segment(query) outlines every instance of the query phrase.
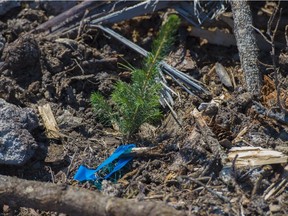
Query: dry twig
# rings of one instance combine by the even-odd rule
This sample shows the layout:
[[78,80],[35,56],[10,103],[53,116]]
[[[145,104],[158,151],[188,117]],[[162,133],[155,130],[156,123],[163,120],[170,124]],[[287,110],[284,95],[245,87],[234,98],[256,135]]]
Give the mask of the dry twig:
[[227,197],[220,194],[207,187],[207,186],[198,180],[193,178],[189,176],[179,176],[178,179],[178,181],[181,181],[182,179],[186,179],[190,180],[195,183],[202,186],[204,188],[213,195],[220,199],[222,201],[228,203],[230,203],[230,201]]
[[[266,36],[258,29],[252,26],[265,40],[265,41],[269,43],[271,47],[271,53],[270,51],[272,62],[272,69],[274,73],[275,84],[276,90],[277,95],[276,93],[277,104],[281,112],[285,113],[283,114],[288,114],[288,111],[285,105],[281,100],[280,95],[281,97],[281,84],[279,80],[279,67],[277,67],[276,55],[275,50],[275,39],[278,29],[282,13],[282,8],[279,10],[280,1],[278,1],[278,3],[272,14],[269,19],[268,23],[267,24],[267,33],[266,31],[267,36]],[[276,24],[274,29],[272,29],[272,24],[275,20],[278,13],[279,12],[278,19],[276,20]],[[288,42],[287,38],[288,38],[286,34],[285,35],[286,40],[288,44]],[[287,28],[284,29],[287,30]]]

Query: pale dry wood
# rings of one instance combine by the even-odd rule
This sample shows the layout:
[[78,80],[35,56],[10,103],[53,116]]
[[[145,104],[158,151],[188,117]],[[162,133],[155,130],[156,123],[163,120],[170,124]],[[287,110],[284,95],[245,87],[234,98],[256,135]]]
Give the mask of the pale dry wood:
[[58,126],[52,111],[50,106],[48,103],[42,106],[38,106],[39,113],[43,121],[44,126],[46,130],[47,136],[49,138],[59,139],[61,137],[60,134]]
[[148,158],[155,157],[164,157],[168,155],[166,154],[161,153],[161,148],[158,147],[160,146],[155,146],[157,147],[137,147],[133,148],[130,152],[125,153],[120,157],[130,157],[128,156],[137,157],[144,157]]
[[265,191],[262,197],[264,197],[264,200],[267,200],[273,196],[276,196],[283,192],[288,185],[288,165],[286,165],[282,174],[280,178],[280,181],[275,182],[268,187]]
[[157,202],[139,202],[132,200],[123,199],[105,196],[97,192],[65,185],[56,185],[51,183],[47,183],[21,179],[14,177],[0,175],[0,204],[4,204],[8,205],[12,208],[27,207],[47,211],[51,211],[64,213],[73,216],[83,215],[87,216],[91,215],[104,216],[149,216],[176,216],[185,215],[185,213],[174,209],[164,204]]
[[283,154],[282,152],[274,151],[275,150],[266,149],[259,147],[234,147],[229,150],[228,157],[229,161],[233,161],[236,156],[237,155],[238,155],[237,159],[235,163],[236,167],[251,166],[259,166],[263,165],[274,164],[287,163],[288,161],[288,156]]
[[288,185],[287,179],[283,179],[280,183],[276,182],[278,183],[273,183],[269,189],[268,193],[264,196],[264,200],[267,200],[274,195],[278,194],[279,191],[283,192],[283,191]]
[[247,126],[243,128],[237,135],[233,140],[232,143],[234,143],[234,144],[238,142],[240,142],[244,140],[243,136],[248,132],[249,128],[248,126]]
[[276,146],[275,149],[276,150],[288,155],[288,146]]

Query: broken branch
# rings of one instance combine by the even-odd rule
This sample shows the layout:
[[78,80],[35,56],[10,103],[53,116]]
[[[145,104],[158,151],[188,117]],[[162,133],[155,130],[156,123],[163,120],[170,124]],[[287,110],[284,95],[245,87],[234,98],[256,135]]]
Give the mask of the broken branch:
[[257,65],[258,53],[258,48],[257,48],[255,35],[253,34],[252,21],[252,17],[250,8],[247,0],[241,1],[230,1],[231,6],[234,20],[234,32],[237,43],[237,45],[239,52],[241,65],[245,74],[246,86],[249,92],[255,95],[259,95],[262,86],[261,75],[259,69]]
[[46,183],[28,180],[20,179],[19,178],[0,175],[0,204],[6,204],[13,208],[21,207],[25,207],[43,210],[46,211],[53,211],[60,212],[71,215],[86,215],[111,216],[115,215],[120,216],[126,216],[128,212],[130,216],[163,215],[167,216],[170,215],[184,215],[184,213],[176,210],[171,207],[155,202],[139,202],[101,195],[99,192],[94,192],[79,188],[69,186],[57,185],[50,183]]

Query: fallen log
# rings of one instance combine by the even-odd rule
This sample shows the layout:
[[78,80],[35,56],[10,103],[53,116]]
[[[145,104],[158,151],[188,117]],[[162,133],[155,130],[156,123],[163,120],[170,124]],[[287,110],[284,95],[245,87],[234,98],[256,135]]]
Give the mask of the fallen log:
[[84,215],[111,216],[115,215],[120,216],[124,216],[128,215],[133,216],[144,216],[151,215],[172,216],[185,215],[185,213],[174,209],[173,208],[157,202],[137,202],[133,200],[129,200],[118,198],[101,195],[99,192],[91,191],[85,189],[64,185],[54,185],[56,184],[21,179],[14,177],[0,175],[0,204],[4,205],[8,205],[12,208],[27,207],[47,211],[52,211],[64,213],[73,216]]

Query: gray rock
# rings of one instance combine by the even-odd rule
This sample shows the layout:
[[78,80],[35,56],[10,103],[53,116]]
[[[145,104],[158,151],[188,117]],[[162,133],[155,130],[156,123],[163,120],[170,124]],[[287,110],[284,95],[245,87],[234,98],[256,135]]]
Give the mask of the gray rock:
[[37,144],[34,139],[30,132],[38,126],[38,121],[37,116],[33,109],[27,108],[21,108],[9,103],[2,99],[0,99],[0,164],[18,165],[22,165],[28,161],[32,157],[37,146]]

